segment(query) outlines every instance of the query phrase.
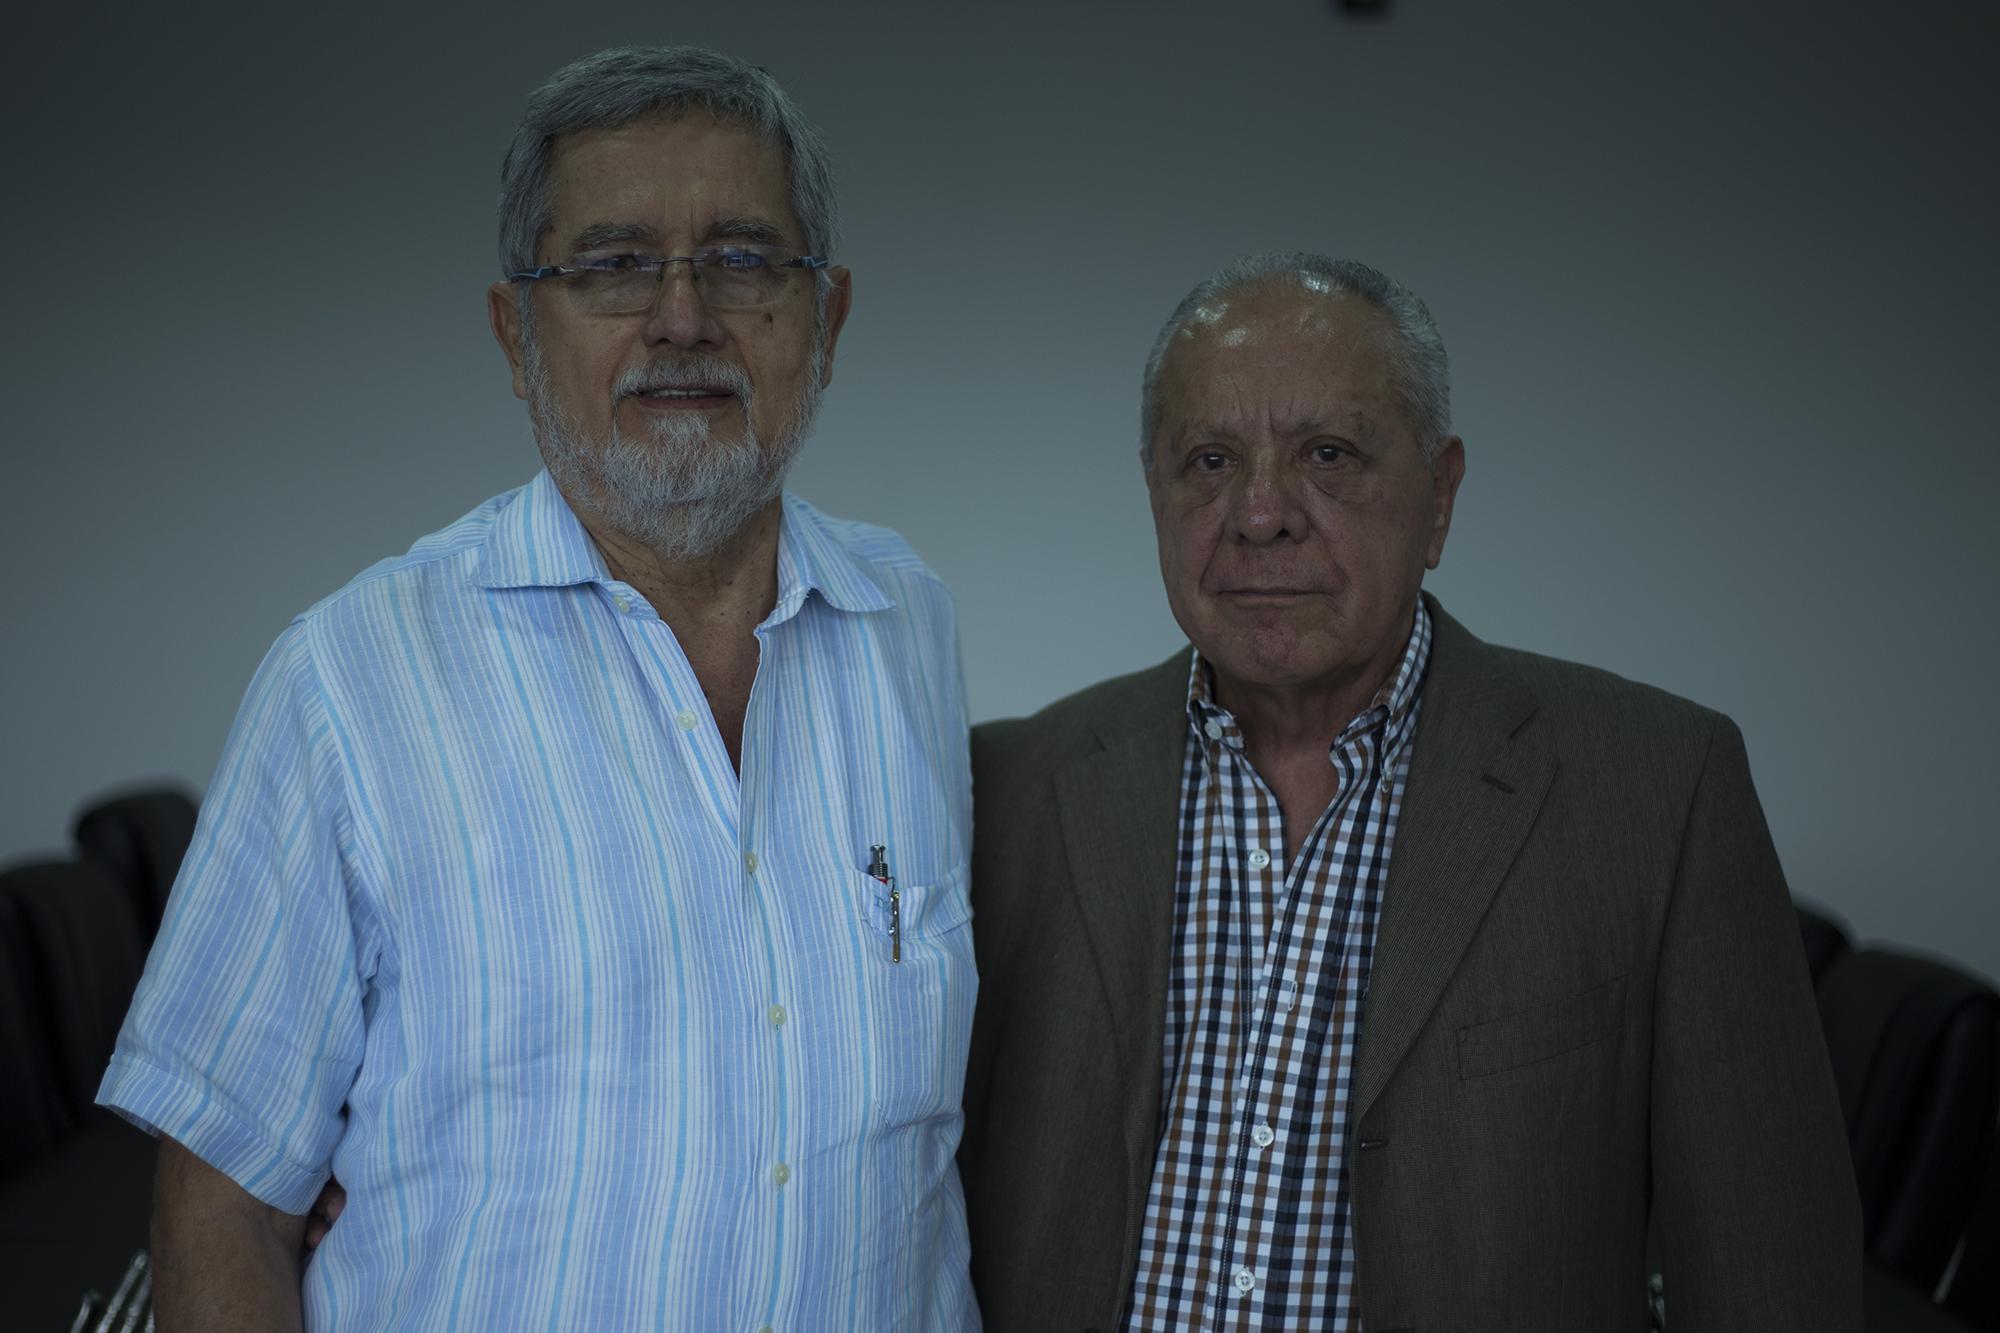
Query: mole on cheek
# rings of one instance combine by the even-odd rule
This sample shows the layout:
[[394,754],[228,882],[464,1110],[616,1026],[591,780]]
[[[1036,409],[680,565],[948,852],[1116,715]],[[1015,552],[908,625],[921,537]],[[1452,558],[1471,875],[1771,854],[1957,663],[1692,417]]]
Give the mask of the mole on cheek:
[[767,311],[764,315],[764,321],[768,327],[774,324],[774,314]]

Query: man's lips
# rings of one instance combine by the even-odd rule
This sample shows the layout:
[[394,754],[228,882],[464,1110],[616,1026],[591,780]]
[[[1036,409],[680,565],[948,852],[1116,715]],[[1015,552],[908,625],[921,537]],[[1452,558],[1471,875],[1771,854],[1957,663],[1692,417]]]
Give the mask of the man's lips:
[[1281,586],[1260,586],[1225,588],[1218,591],[1220,595],[1240,598],[1257,599],[1265,598],[1274,599],[1307,597],[1321,595],[1321,590],[1316,588]]
[[690,386],[639,391],[626,396],[645,409],[659,411],[715,410],[736,403],[736,396],[728,390],[712,386]]

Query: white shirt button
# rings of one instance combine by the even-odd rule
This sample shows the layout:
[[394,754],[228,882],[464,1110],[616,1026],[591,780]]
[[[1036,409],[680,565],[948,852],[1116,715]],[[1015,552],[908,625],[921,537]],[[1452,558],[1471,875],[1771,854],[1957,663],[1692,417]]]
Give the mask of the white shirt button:
[[792,1176],[788,1165],[779,1162],[773,1169],[771,1174],[773,1182],[779,1186],[785,1185]]
[[618,611],[622,614],[630,614],[632,609],[631,600],[622,594],[614,596],[614,603]]
[[774,1004],[768,1008],[768,1019],[773,1027],[782,1027],[786,1021],[787,1015],[783,1006]]
[[1207,736],[1211,739],[1221,739],[1224,734],[1224,728],[1218,721],[1210,720],[1205,725],[1204,729]]
[[1252,869],[1262,870],[1271,864],[1271,857],[1268,851],[1260,847],[1251,849],[1248,858],[1248,863]]
[[749,852],[744,855],[743,862],[747,872],[753,874],[757,871],[758,865],[758,859],[754,852]]
[[1260,1148],[1268,1147],[1274,1142],[1276,1135],[1272,1128],[1267,1124],[1259,1124],[1253,1130],[1251,1136],[1254,1143]]
[[760,1327],[756,1333],[775,1333],[771,1326],[766,1325]]
[[676,713],[675,720],[678,727],[684,731],[690,731],[695,728],[698,720],[696,714],[690,710],[683,709]]
[[1247,1267],[1239,1267],[1235,1273],[1233,1281],[1236,1290],[1240,1293],[1247,1294],[1254,1289],[1256,1282],[1256,1277],[1253,1271]]

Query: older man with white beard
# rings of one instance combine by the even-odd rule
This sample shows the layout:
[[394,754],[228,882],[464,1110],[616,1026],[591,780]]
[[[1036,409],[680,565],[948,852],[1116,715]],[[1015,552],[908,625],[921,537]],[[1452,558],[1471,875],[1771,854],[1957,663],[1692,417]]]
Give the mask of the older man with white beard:
[[[563,69],[535,94],[502,171],[500,281],[488,308],[547,470],[362,575],[288,626],[251,684],[100,1098],[162,1137],[154,1223],[161,1328],[977,1328],[954,1158],[974,987],[966,891],[970,788],[953,606],[938,581],[893,533],[825,517],[781,488],[817,406],[850,304],[850,275],[831,264],[835,213],[824,147],[769,75],[712,51],[610,50]],[[348,1191],[340,1219],[302,1266],[305,1214],[331,1173]]]

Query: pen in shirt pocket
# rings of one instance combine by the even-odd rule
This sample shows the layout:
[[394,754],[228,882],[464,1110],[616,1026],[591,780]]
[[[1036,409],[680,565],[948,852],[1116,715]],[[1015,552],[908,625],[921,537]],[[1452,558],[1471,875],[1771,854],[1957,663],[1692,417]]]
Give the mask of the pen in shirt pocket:
[[886,845],[873,845],[870,849],[871,857],[867,873],[889,888],[889,930],[892,963],[900,963],[900,894],[886,858]]

